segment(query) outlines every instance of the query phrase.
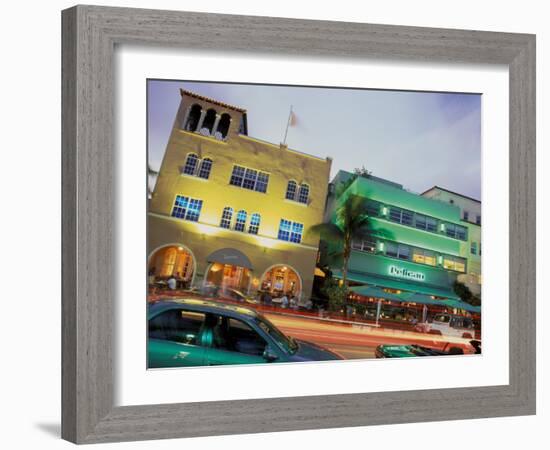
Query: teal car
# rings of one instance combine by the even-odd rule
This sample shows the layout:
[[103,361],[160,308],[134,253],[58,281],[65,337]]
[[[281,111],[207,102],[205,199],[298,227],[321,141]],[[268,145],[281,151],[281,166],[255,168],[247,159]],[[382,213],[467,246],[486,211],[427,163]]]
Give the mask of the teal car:
[[457,347],[449,347],[447,350],[448,344],[441,350],[435,349],[414,344],[410,345],[404,344],[402,345],[380,345],[376,348],[375,353],[376,358],[398,358],[424,356],[434,356],[455,355],[464,354],[463,348]]
[[180,299],[154,302],[148,306],[148,368],[160,368],[223,365],[338,360],[342,358],[338,355],[313,343],[294,339],[285,335],[260,313],[244,306],[226,304],[214,301],[197,299]]

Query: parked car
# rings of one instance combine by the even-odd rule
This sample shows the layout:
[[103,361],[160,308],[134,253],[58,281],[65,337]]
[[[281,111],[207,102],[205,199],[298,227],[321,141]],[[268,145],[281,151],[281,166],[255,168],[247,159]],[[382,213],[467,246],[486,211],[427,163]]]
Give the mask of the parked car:
[[148,368],[159,368],[214,365],[339,360],[340,356],[318,345],[286,336],[261,314],[247,307],[200,299],[179,299],[159,301],[148,305]]
[[475,329],[473,321],[471,318],[453,314],[444,313],[434,315],[432,322],[428,323],[418,323],[415,328],[418,331],[435,334],[440,334],[446,336],[459,337],[467,339],[473,339],[475,336]]
[[460,355],[465,353],[462,348],[448,344],[441,350],[413,344],[411,345],[380,345],[376,348],[375,353],[376,358],[392,358],[405,357],[428,356]]
[[251,296],[247,295],[240,291],[232,288],[228,288],[223,290],[219,296],[221,298],[227,298],[227,299],[241,302],[246,303],[256,304],[259,302]]

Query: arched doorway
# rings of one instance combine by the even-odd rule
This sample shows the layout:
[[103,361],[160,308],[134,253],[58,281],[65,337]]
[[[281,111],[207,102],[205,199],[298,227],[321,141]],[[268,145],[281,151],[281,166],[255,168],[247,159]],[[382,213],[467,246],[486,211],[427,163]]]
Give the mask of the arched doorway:
[[187,288],[192,285],[195,269],[196,262],[193,253],[185,246],[178,244],[171,244],[155,249],[149,258],[148,267],[149,285],[154,284],[156,282],[165,280],[173,276],[178,280],[178,285],[182,287]]
[[248,290],[252,268],[249,258],[240,251],[232,248],[223,248],[212,253],[206,258],[210,265],[205,278],[205,285],[220,288],[224,291],[228,289],[234,289],[246,294]]
[[275,265],[266,270],[261,279],[260,288],[261,292],[269,292],[274,297],[279,297],[283,295],[299,297],[300,299],[302,290],[302,282],[299,273],[289,265],[279,264],[281,265]]

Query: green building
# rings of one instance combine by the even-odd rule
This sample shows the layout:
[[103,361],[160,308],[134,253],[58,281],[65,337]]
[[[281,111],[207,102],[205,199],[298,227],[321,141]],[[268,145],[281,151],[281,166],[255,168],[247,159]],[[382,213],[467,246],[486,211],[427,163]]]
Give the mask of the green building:
[[[368,240],[354,239],[348,266],[347,278],[353,292],[365,297],[385,298],[389,300],[431,305],[435,304],[478,312],[480,308],[473,308],[462,302],[453,290],[453,283],[462,276],[469,273],[470,228],[480,226],[463,220],[460,209],[457,205],[430,198],[407,191],[402,185],[370,175],[357,176],[341,170],[330,184],[326,210],[325,221],[335,221],[336,212],[349,195],[355,195],[368,199],[368,210],[374,230],[382,230]],[[341,278],[341,262],[331,262],[325,256],[335,252],[335,243],[325,242],[322,248],[322,259],[329,262],[334,277]],[[480,271],[480,263],[475,268]]]

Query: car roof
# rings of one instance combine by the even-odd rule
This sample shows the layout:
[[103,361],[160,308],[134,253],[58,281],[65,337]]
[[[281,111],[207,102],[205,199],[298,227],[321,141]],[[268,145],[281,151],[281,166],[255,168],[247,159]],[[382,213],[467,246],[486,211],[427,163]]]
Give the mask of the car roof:
[[160,313],[172,309],[177,309],[183,307],[189,310],[208,313],[215,313],[238,318],[246,317],[252,319],[262,316],[254,310],[243,306],[228,304],[216,301],[203,299],[191,298],[178,298],[174,299],[159,300],[149,304],[148,315],[148,319]]

